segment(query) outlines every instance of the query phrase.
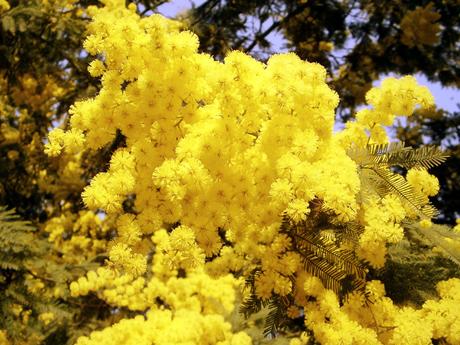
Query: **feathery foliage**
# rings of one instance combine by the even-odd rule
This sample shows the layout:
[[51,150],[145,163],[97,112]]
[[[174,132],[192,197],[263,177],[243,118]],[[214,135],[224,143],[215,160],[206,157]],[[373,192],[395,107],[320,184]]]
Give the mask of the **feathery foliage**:
[[[371,277],[374,279],[380,279],[384,282],[387,295],[396,303],[414,304],[421,307],[426,300],[437,298],[436,288],[436,284],[443,280],[445,280],[455,277],[460,278],[460,267],[454,262],[448,259],[443,252],[436,251],[430,240],[412,229],[407,235],[410,240],[403,240],[400,244],[389,247],[389,254],[384,268],[379,274]],[[426,229],[428,232],[442,226],[438,225],[433,225],[431,229]]]
[[392,142],[394,143],[367,145],[367,155],[364,156],[369,160],[367,162],[363,162],[365,166],[371,165],[386,166],[388,167],[399,166],[406,169],[416,168],[414,169],[429,169],[445,162],[449,155],[435,146],[423,146],[419,148],[413,148],[405,146],[404,142]]
[[376,191],[381,197],[391,193],[395,194],[413,208],[418,213],[422,216],[430,218],[436,216],[437,210],[430,204],[425,204],[423,196],[416,192],[413,188],[400,174],[392,172],[391,170],[375,166],[376,167],[364,168],[369,171],[369,174],[364,174],[361,176],[365,176],[370,180],[372,180],[372,189]]
[[393,170],[397,167],[407,169],[426,169],[440,165],[447,159],[448,155],[443,151],[436,147],[432,147],[428,146],[415,149],[410,147],[406,147],[403,142],[395,142],[386,144],[373,144],[367,145],[366,149],[356,148],[349,150],[348,154],[360,167],[362,182],[366,185],[367,189],[372,190],[382,197],[391,193],[396,194],[422,216],[431,218],[437,215],[437,210],[430,204],[425,204],[423,196],[416,192],[410,184],[398,173]]
[[248,276],[245,281],[245,288],[250,290],[250,296],[243,300],[240,306],[239,311],[245,318],[249,318],[250,315],[257,313],[264,307],[268,306],[268,302],[257,297],[255,290],[255,280],[256,276],[260,273],[260,270],[254,269]]
[[[364,264],[349,247],[353,248],[357,243],[359,236],[363,229],[358,223],[350,223],[345,226],[333,224],[330,217],[318,206],[306,221],[295,224],[285,215],[280,228],[280,233],[286,234],[292,241],[292,250],[300,255],[303,263],[304,270],[310,274],[320,279],[325,287],[334,291],[342,300],[346,298],[347,294],[353,291],[364,291],[367,270]],[[266,336],[274,337],[284,328],[287,318],[286,314],[289,307],[294,305],[294,292],[286,296],[275,295],[268,300],[263,300],[256,295],[254,284],[257,276],[261,271],[257,268],[246,278],[246,287],[252,292],[241,304],[240,311],[246,318],[258,312],[267,305],[270,311],[265,320],[264,332]]]
[[8,210],[4,207],[0,207],[0,243],[2,243],[0,250],[0,269],[5,270],[26,270],[27,262],[36,258],[45,253],[45,247],[44,243],[38,243],[34,246],[29,245],[35,241],[35,237],[33,233],[35,229],[29,222],[23,221],[20,218],[13,210]]
[[[29,221],[24,221],[12,210],[7,210],[3,205],[0,209],[0,275],[0,315],[0,329],[6,330],[13,343],[18,343],[26,341],[31,344],[40,343],[55,344],[58,338],[60,344],[64,343],[73,344],[81,333],[78,322],[73,322],[83,316],[92,320],[86,325],[95,328],[101,315],[101,310],[108,310],[107,306],[97,299],[86,304],[69,300],[68,291],[68,282],[89,269],[97,267],[97,263],[82,263],[78,265],[68,265],[57,262],[49,256],[52,251],[49,243],[46,238],[42,238],[35,227]],[[55,291],[51,295],[46,291]]]
[[0,240],[2,244],[0,251],[0,293],[3,297],[0,301],[0,309],[3,316],[0,320],[0,329],[6,329],[15,342],[30,337],[38,330],[40,323],[31,321],[42,311],[49,310],[53,305],[47,305],[45,300],[35,295],[31,291],[35,289],[34,283],[41,284],[35,277],[40,264],[45,260],[45,253],[48,245],[46,241],[37,239],[34,235],[35,228],[28,222],[22,221],[18,215],[12,210],[8,210],[4,207],[0,207]]
[[282,297],[276,296],[271,298],[268,305],[269,311],[268,315],[265,320],[264,334],[267,338],[269,336],[273,338],[277,335],[279,330],[283,329],[283,324],[288,320],[287,315],[287,309],[291,302],[287,297]]
[[243,300],[240,306],[239,311],[246,319],[255,314],[260,312],[262,309],[267,308],[268,312],[264,319],[264,336],[272,338],[276,337],[283,328],[283,324],[288,320],[287,315],[287,309],[292,303],[289,297],[274,296],[267,300],[264,300],[256,296],[254,285],[256,276],[260,271],[256,269],[246,278],[245,287],[249,289],[251,293],[247,298]]
[[408,231],[417,233],[424,237],[429,244],[437,249],[449,259],[458,265],[460,265],[460,234],[452,231],[448,227],[434,224],[431,227],[427,228],[415,223],[416,224],[409,224],[405,227]]
[[302,226],[297,226],[291,230],[294,238],[294,245],[295,251],[301,255],[305,270],[309,273],[321,279],[325,287],[331,289],[339,295],[343,297],[346,293],[343,289],[342,283],[347,279],[352,281],[355,288],[364,287],[366,271],[362,264],[353,251],[341,247],[342,243],[334,241],[320,232],[308,231],[313,229]]

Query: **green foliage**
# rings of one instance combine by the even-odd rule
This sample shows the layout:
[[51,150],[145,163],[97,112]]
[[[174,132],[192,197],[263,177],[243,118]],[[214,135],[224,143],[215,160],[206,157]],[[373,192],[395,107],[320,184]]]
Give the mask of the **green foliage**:
[[364,168],[364,171],[362,175],[366,182],[371,181],[373,182],[373,190],[377,192],[381,197],[393,193],[403,200],[422,216],[430,218],[434,217],[437,213],[436,209],[429,204],[425,205],[423,196],[416,192],[412,187],[402,176],[397,173],[394,173],[390,170],[381,168],[377,166],[377,167]]
[[460,191],[460,163],[460,113],[458,110],[454,112],[449,112],[439,109],[428,114],[420,112],[408,123],[397,125],[396,132],[399,139],[405,141],[408,146],[419,147],[428,141],[431,145],[442,146],[446,152],[450,154],[450,157],[445,164],[435,167],[430,171],[438,178],[440,185],[440,192],[433,199],[433,203],[440,211],[439,222],[453,224],[458,216],[458,211],[460,208],[460,198],[458,198]]
[[[436,235],[440,232],[451,238],[455,234],[445,226],[434,225],[430,228],[422,229],[414,224],[406,226],[408,240],[405,240],[398,245],[394,245],[389,248],[389,254],[384,268],[374,276],[372,273],[372,278],[381,279],[384,283],[387,294],[395,303],[402,304],[412,304],[419,307],[428,299],[433,299],[437,298],[436,285],[439,281],[446,280],[455,277],[460,277],[460,267],[445,250],[438,251],[434,246],[440,247],[435,242],[442,242],[447,238],[441,235]],[[433,237],[440,237],[434,242],[432,242]],[[426,238],[422,233],[430,235]],[[455,254],[459,254],[458,247]]]
[[[4,207],[0,207],[0,240],[2,244],[0,251],[0,293],[3,297],[0,301],[0,309],[3,316],[0,320],[0,328],[7,330],[10,337],[14,340],[27,339],[40,330],[38,328],[39,322],[34,322],[29,319],[37,317],[39,312],[46,309],[53,308],[52,304],[48,305],[46,301],[30,292],[28,286],[26,279],[27,275],[31,277],[35,276],[35,269],[45,260],[45,254],[47,250],[47,242],[43,240],[38,240],[34,234],[35,228],[29,223],[21,220],[12,210],[8,210]],[[25,313],[30,313],[30,315],[17,313],[13,310],[19,306],[25,309]]]
[[394,142],[387,144],[380,144],[368,145],[367,150],[354,150],[359,152],[354,152],[354,159],[363,167],[375,166],[391,168],[391,167],[398,166],[407,169],[415,168],[416,169],[429,169],[445,162],[449,155],[435,146],[431,146],[427,145],[419,148],[413,148],[405,146],[404,142]]
[[36,229],[28,222],[22,221],[19,216],[15,214],[13,210],[8,210],[4,207],[0,207],[0,242],[2,245],[0,248],[0,269],[5,270],[27,270],[27,262],[28,262],[42,256],[46,252],[47,246],[46,242],[38,242],[36,246],[31,246],[35,239],[34,232]]
[[362,182],[366,186],[365,190],[372,190],[382,197],[388,194],[393,193],[397,195],[422,216],[430,218],[436,216],[437,210],[430,204],[425,204],[425,198],[414,190],[414,188],[398,173],[393,171],[392,168],[399,167],[407,169],[413,168],[417,169],[420,168],[425,169],[439,165],[447,159],[448,155],[443,151],[436,147],[429,146],[416,149],[404,146],[404,143],[389,143],[391,144],[372,145],[368,145],[366,149],[354,148],[347,154],[357,163],[360,168]]
[[435,247],[449,259],[455,263],[460,266],[460,233],[454,233],[452,230],[445,226],[437,225],[433,225],[428,228],[424,227],[419,224],[411,224],[406,226],[406,229],[412,233],[412,237],[414,232],[424,237],[425,241],[429,243],[430,245]]
[[[280,332],[284,331],[288,325],[287,308],[293,303],[290,297],[275,296],[266,301],[256,296],[254,284],[256,276],[261,272],[256,268],[249,276],[246,280],[246,288],[250,290],[250,295],[240,303],[239,313],[243,315],[247,320],[254,315],[262,312],[264,321],[263,328],[264,329],[263,333],[265,337],[274,338],[280,335]],[[262,324],[258,326],[262,329]]]
[[[363,289],[365,281],[366,270],[360,261],[356,256],[353,250],[344,248],[343,243],[337,239],[335,233],[340,233],[345,228],[349,233],[351,229],[361,231],[360,226],[350,227],[338,227],[324,219],[320,220],[313,215],[307,222],[294,225],[286,225],[286,221],[282,227],[282,231],[287,233],[293,239],[293,250],[301,255],[305,271],[320,279],[325,287],[332,290],[342,297],[347,294],[346,287],[351,285],[352,289]],[[338,238],[344,238],[339,235]],[[329,232],[329,235],[325,231]]]
[[277,296],[272,298],[269,302],[268,307],[269,311],[267,316],[266,316],[264,328],[264,332],[263,332],[266,337],[275,337],[278,333],[279,330],[283,329],[283,324],[288,320],[287,313],[287,308],[291,303],[287,297],[281,297]]
[[258,274],[260,274],[260,269],[254,269],[248,276],[245,281],[245,289],[249,289],[250,293],[249,297],[242,301],[239,311],[245,318],[249,318],[253,314],[260,312],[260,310],[268,305],[268,301],[262,300],[256,296],[255,287],[255,280]]
[[[285,329],[276,329],[275,334],[264,334],[263,330],[268,326],[267,321],[270,312],[277,309],[269,309],[270,301],[263,301],[261,306],[257,311],[253,311],[247,314],[243,314],[242,311],[243,306],[249,307],[250,298],[246,300],[236,304],[240,304],[241,308],[234,311],[230,318],[232,325],[232,329],[235,331],[243,331],[250,336],[254,345],[261,345],[265,344],[278,345],[288,345],[291,338],[298,337],[298,333],[295,332],[294,322],[298,321],[303,318],[299,318],[296,321],[290,320],[290,324]],[[303,319],[299,324],[298,330],[301,331],[303,328]],[[274,326],[275,324],[270,325]]]
[[[99,264],[90,262],[77,265],[68,265],[56,262],[56,258],[52,257],[51,247],[46,239],[41,237],[37,229],[29,222],[24,221],[12,210],[8,210],[4,207],[0,207],[0,262],[0,315],[0,329],[6,330],[13,343],[20,343],[25,341],[29,344],[36,344],[44,342],[48,344],[73,344],[78,336],[87,328],[94,329],[102,325],[101,320],[105,319],[110,316],[110,308],[104,303],[96,298],[92,297],[83,302],[76,299],[70,298],[67,286],[69,282],[75,279],[83,273],[96,268]],[[53,319],[48,323],[41,322],[40,315],[44,313],[53,313]],[[60,291],[55,295],[49,293],[49,291]],[[85,324],[79,324],[83,319]]]
[[[280,231],[288,236],[292,242],[290,250],[299,254],[302,260],[305,271],[320,279],[325,287],[336,292],[341,299],[346,298],[347,294],[353,291],[364,291],[367,270],[364,264],[348,246],[355,247],[358,238],[363,229],[358,223],[352,223],[345,225],[336,225],[330,220],[333,218],[324,213],[320,206],[314,208],[306,221],[294,225],[286,216],[283,220]],[[268,314],[265,318],[264,332],[266,336],[275,337],[282,331],[292,328],[292,323],[287,316],[287,309],[294,304],[293,292],[287,296],[275,295],[267,301],[257,297],[254,286],[257,275],[261,273],[259,269],[255,269],[246,280],[246,286],[251,294],[241,304],[240,311],[246,318],[259,312],[264,308],[268,308]]]

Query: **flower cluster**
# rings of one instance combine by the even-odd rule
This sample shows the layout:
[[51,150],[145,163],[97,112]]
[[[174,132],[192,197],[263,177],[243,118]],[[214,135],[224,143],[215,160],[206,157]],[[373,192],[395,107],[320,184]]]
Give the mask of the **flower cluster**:
[[99,344],[103,345],[116,344],[138,345],[161,344],[217,344],[240,345],[251,345],[251,339],[246,333],[240,332],[235,334],[231,332],[231,326],[221,315],[205,315],[199,312],[184,309],[174,313],[168,310],[159,310],[148,312],[145,317],[140,315],[132,319],[125,319],[111,328],[107,328],[101,331],[95,331],[88,337],[80,337],[75,345],[94,345]]
[[434,339],[445,337],[449,344],[457,344],[460,340],[458,336],[458,323],[459,311],[454,309],[460,298],[459,290],[460,279],[455,278],[441,282],[437,285],[440,300],[429,300],[425,302],[421,309],[416,309],[406,306],[401,307],[394,305],[390,298],[385,297],[385,290],[382,283],[378,281],[370,281],[366,288],[372,301],[366,301],[361,295],[353,294],[341,309],[354,320],[366,327],[376,329],[380,344],[429,344]]
[[9,9],[10,7],[9,3],[5,0],[0,0],[0,13]]
[[[256,268],[259,272],[254,282],[256,296],[265,301],[275,295],[283,297],[294,295],[295,305],[305,310],[307,327],[311,328],[319,341],[328,344],[400,343],[419,344],[406,341],[422,311],[394,309],[374,282],[367,287],[377,295],[373,309],[381,308],[377,325],[364,317],[373,311],[357,297],[342,308],[334,292],[324,289],[319,280],[304,271],[299,253],[292,249],[293,238],[279,230],[284,216],[295,225],[319,214],[327,215],[330,223],[339,226],[353,221],[361,224],[364,230],[359,240],[358,254],[377,268],[384,264],[387,244],[396,243],[403,238],[402,219],[411,215],[405,202],[391,193],[382,198],[374,190],[363,195],[359,166],[347,153],[350,148],[389,141],[384,129],[399,115],[409,116],[418,107],[432,107],[433,98],[427,89],[418,85],[414,78],[388,79],[365,96],[372,108],[359,111],[354,122],[348,122],[344,131],[334,134],[334,113],[339,100],[337,94],[326,85],[326,70],[320,64],[304,62],[294,54],[274,55],[264,64],[238,51],[229,53],[222,63],[207,55],[198,53],[198,39],[192,32],[182,31],[179,24],[157,15],[141,18],[134,12],[135,6],[125,8],[123,0],[105,0],[105,7],[89,10],[93,18],[84,49],[98,57],[88,68],[93,76],[100,77],[102,86],[97,96],[76,103],[71,110],[70,130],[57,129],[50,133],[46,151],[52,157],[65,152],[74,153],[86,148],[98,150],[122,135],[124,145],[113,153],[107,170],[96,175],[81,195],[85,204],[91,210],[99,209],[116,220],[116,239],[107,246],[108,264],[71,283],[70,292],[75,297],[93,292],[108,303],[144,313],[78,340],[79,345],[102,343],[193,343],[250,344],[247,334],[233,333],[227,318],[234,307],[236,290],[241,286],[236,274],[246,276]],[[426,200],[437,191],[437,182],[426,171],[409,171],[407,180]],[[420,333],[419,337],[455,336],[447,328],[450,321],[432,332]],[[381,335],[389,320],[399,325],[388,337]],[[53,237],[60,236],[60,227],[49,230]],[[358,308],[367,308],[362,317],[355,317]],[[123,205],[128,199],[134,203],[130,211]],[[439,303],[441,309],[449,306]]]
[[360,244],[359,253],[362,257],[368,261],[375,267],[381,267],[385,264],[386,246],[387,243],[398,243],[404,237],[403,229],[399,223],[405,218],[406,212],[400,200],[392,194],[381,199],[374,199],[365,205],[364,209],[364,215],[365,229],[359,240]]
[[406,76],[399,79],[393,78],[387,78],[382,81],[381,87],[377,88],[373,88],[366,93],[366,100],[371,107],[358,111],[356,115],[356,121],[352,121],[346,123],[345,130],[338,134],[341,143],[346,147],[353,145],[358,146],[364,146],[369,143],[386,143],[390,141],[384,127],[392,124],[397,116],[410,116],[417,108],[426,109],[431,109],[434,105],[434,99],[427,87],[418,85],[416,79],[411,76]]
[[48,235],[48,241],[52,244],[54,252],[58,253],[62,261],[68,264],[76,264],[93,258],[104,251],[108,245],[107,233],[110,228],[107,223],[102,221],[98,215],[91,211],[80,211],[78,215],[73,213],[68,209],[68,205],[64,205],[61,215],[49,219],[44,225],[44,230]]
[[[103,53],[104,58],[93,63],[90,71],[101,73],[102,89],[97,97],[76,104],[72,110],[71,131],[54,130],[49,136],[48,153],[55,156],[63,149],[72,153],[85,145],[95,149],[111,141],[118,129],[126,138],[127,146],[114,153],[108,170],[95,176],[82,195],[85,204],[91,209],[99,208],[110,214],[122,214],[122,203],[129,194],[135,194],[136,221],[143,234],[153,233],[167,224],[179,222],[190,231],[176,231],[186,237],[191,235],[208,258],[219,254],[225,241],[233,242],[232,255],[249,258],[246,269],[252,269],[250,262],[263,262],[265,291],[276,291],[287,295],[291,290],[291,282],[286,278],[296,270],[294,255],[286,251],[290,242],[282,241],[274,256],[267,255],[272,242],[276,241],[282,213],[297,221],[305,220],[309,212],[309,202],[316,198],[322,199],[324,209],[334,214],[337,221],[349,221],[356,216],[358,208],[356,197],[360,184],[356,166],[333,135],[334,112],[339,97],[325,84],[326,72],[322,66],[302,61],[294,54],[275,55],[265,65],[240,52],[230,53],[222,64],[203,54],[197,54],[198,41],[193,34],[179,30],[177,24],[156,16],[140,19],[134,12],[116,6],[116,2],[108,2],[105,8],[96,11],[85,46],[90,53]],[[123,18],[114,26],[111,19],[115,18]],[[186,238],[175,243],[188,243]],[[129,241],[124,245],[135,245]]]

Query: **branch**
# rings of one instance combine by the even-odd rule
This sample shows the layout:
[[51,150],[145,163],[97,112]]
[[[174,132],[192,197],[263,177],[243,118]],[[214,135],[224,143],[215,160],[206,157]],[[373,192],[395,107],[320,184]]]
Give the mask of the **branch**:
[[306,8],[307,8],[307,3],[305,3],[298,7],[293,11],[291,12],[282,19],[278,21],[274,21],[270,27],[262,33],[260,34],[256,34],[254,40],[248,47],[243,50],[246,52],[250,52],[261,40],[265,38],[272,32],[293,17],[300,13]]

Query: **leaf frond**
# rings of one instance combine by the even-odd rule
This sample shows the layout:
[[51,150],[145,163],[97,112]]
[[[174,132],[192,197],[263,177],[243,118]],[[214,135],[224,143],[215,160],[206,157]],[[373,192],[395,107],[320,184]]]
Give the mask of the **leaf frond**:
[[270,299],[270,301],[268,305],[269,311],[268,315],[265,320],[264,332],[264,336],[273,338],[277,336],[278,332],[283,328],[283,323],[287,318],[286,313],[287,315],[287,307],[289,304],[288,298],[283,298],[279,296],[275,296]]
[[400,175],[391,171],[389,169],[377,167],[364,169],[368,171],[367,177],[372,181],[376,192],[382,197],[388,194],[393,193],[403,200],[415,210],[416,212],[425,217],[432,218],[437,215],[437,210],[430,204],[425,204],[425,198],[414,190],[410,184]]
[[354,286],[361,286],[366,276],[367,271],[356,256],[354,251],[338,247],[336,243],[329,241],[320,234],[305,232],[296,232],[292,234],[296,239],[296,250],[301,256],[306,271],[320,279],[326,288],[331,289],[339,295],[343,290],[342,282],[347,278],[352,279]]
[[431,245],[435,246],[440,249],[443,254],[458,265],[460,265],[460,234],[456,233],[445,227],[439,225],[433,224],[430,228],[425,228],[419,225],[419,223],[414,223],[406,226],[406,228],[415,231],[419,234],[428,239]]
[[349,156],[358,164],[362,167],[391,167],[398,166],[407,169],[429,169],[445,162],[449,155],[444,151],[435,146],[423,146],[419,148],[406,147],[403,142],[394,142],[385,144],[370,144],[365,148],[353,148],[348,151]]

